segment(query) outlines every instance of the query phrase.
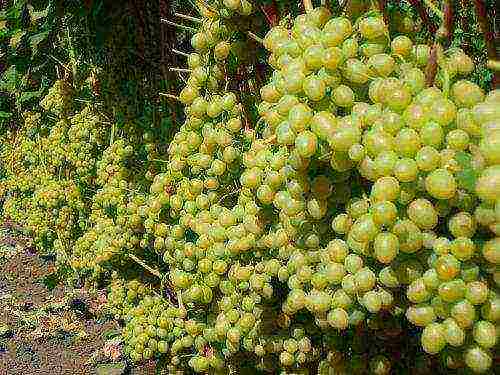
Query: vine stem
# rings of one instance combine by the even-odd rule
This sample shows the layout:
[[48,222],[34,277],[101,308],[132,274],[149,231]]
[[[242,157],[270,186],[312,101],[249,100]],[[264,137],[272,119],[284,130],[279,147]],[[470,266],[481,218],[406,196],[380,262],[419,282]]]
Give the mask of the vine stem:
[[180,100],[179,97],[171,94],[165,93],[160,92],[159,95],[165,97],[172,99],[178,100],[178,101]]
[[258,43],[262,45],[264,44],[264,40],[255,34],[249,31],[248,30],[247,34],[249,37]]
[[409,0],[410,4],[416,9],[419,14],[419,15],[423,22],[427,27],[430,33],[433,34],[437,31],[437,27],[436,26],[431,20],[428,13],[426,8],[425,8],[420,0]]
[[452,37],[453,33],[454,23],[454,11],[453,4],[452,0],[445,0],[443,4],[443,12],[444,16],[443,21],[444,35],[446,43],[448,46],[451,42]]
[[162,18],[161,17],[161,22],[165,23],[172,26],[192,32],[196,33],[197,31],[197,29],[191,27],[176,23],[166,19]]
[[172,49],[171,48],[172,52],[178,55],[186,57],[189,57],[189,54],[178,50],[173,48]]
[[196,23],[202,23],[202,19],[195,17],[194,17],[180,13],[174,12],[174,15],[179,18],[185,19]]
[[[474,0],[475,11],[480,27],[485,39],[486,46],[488,57],[491,60],[498,62],[497,51],[495,45],[495,36],[492,30],[488,21],[488,14],[486,6],[484,0]],[[494,73],[493,82],[493,89],[500,87],[500,75],[498,71]]]
[[262,12],[265,16],[269,26],[272,27],[276,26],[278,22],[278,17],[276,5],[275,1],[273,0],[271,4],[267,5],[261,5],[260,8]]
[[303,0],[303,3],[305,11],[308,12],[314,9],[312,2],[312,0]]
[[426,79],[426,85],[429,87],[433,86],[437,72],[438,64],[438,51],[441,47],[439,43],[435,42],[432,47],[430,53],[428,64],[427,64],[425,73]]
[[[453,34],[454,18],[454,10],[452,0],[444,0],[443,5],[443,11],[442,13],[443,17],[441,18],[442,24],[436,35],[434,44],[433,44],[426,69],[426,83],[429,88],[434,84],[438,69],[439,61],[442,54],[442,43],[447,46],[450,42]],[[445,71],[445,86],[449,84],[449,79],[448,72]],[[445,87],[445,91],[449,91],[449,88]],[[423,0],[427,2],[431,0]]]
[[175,72],[187,73],[191,73],[193,71],[190,69],[180,68],[174,67],[170,67],[169,70]]
[[135,261],[137,264],[141,265],[141,266],[152,274],[156,276],[161,279],[161,275],[159,271],[155,269],[154,269],[145,263],[144,261],[133,254],[128,254],[128,257]]
[[387,0],[378,0],[378,7],[383,16],[384,21],[386,25],[389,25],[389,17],[387,11]]

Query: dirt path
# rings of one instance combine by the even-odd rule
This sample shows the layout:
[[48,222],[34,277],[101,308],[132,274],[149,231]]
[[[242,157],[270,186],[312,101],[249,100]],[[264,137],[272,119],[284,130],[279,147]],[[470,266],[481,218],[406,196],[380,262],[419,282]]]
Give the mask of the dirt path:
[[102,316],[102,307],[105,301],[105,295],[103,291],[92,292],[85,289],[72,289],[59,285],[51,290],[48,280],[55,270],[54,259],[41,257],[30,251],[27,240],[14,234],[10,227],[2,227],[0,234],[0,375],[77,375],[97,374],[108,375],[131,374],[155,374],[154,364],[150,363],[134,368],[129,367],[121,355],[121,348],[118,335],[119,329],[118,324]]

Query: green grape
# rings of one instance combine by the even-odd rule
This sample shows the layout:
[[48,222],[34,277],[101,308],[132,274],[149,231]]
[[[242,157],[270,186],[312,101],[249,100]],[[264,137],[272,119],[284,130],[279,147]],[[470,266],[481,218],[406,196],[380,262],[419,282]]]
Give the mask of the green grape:
[[413,281],[408,287],[407,293],[406,293],[409,300],[415,303],[419,303],[424,302],[431,297],[431,293],[427,289],[423,279],[420,278]]
[[468,282],[465,297],[471,304],[476,305],[482,304],[487,301],[488,295],[488,288],[487,284],[481,281],[473,281],[469,283]]
[[332,224],[331,225],[333,230],[337,233],[341,234],[345,234],[350,230],[352,223],[352,219],[346,214],[339,214],[332,220]]
[[378,278],[381,283],[386,286],[391,288],[395,288],[399,286],[400,284],[399,279],[396,272],[391,268],[389,267],[384,267],[379,273]]
[[337,106],[344,107],[351,107],[354,103],[354,93],[350,87],[345,85],[339,85],[333,90],[333,94],[332,97],[334,102]]
[[430,229],[434,228],[437,224],[438,220],[437,214],[431,202],[425,199],[417,199],[410,203],[408,207],[407,212],[409,218],[421,228],[424,229]]
[[430,146],[424,146],[418,151],[415,157],[415,160],[419,169],[425,172],[430,172],[438,168],[440,159],[438,151],[434,148]]
[[465,362],[469,368],[471,368],[474,372],[479,373],[483,373],[487,371],[491,366],[493,361],[491,356],[489,352],[477,346],[472,346],[465,351],[464,358]]
[[442,325],[444,329],[445,335],[446,340],[449,345],[457,347],[463,345],[465,338],[465,333],[463,329],[459,326],[453,318],[449,318],[443,321]]
[[499,264],[500,262],[500,237],[495,237],[495,238],[488,241],[484,244],[482,249],[482,253],[485,259],[489,262],[495,264]]
[[421,340],[422,346],[425,352],[432,354],[437,354],[445,347],[446,343],[445,335],[445,331],[441,324],[437,323],[431,323],[425,327],[422,333]]
[[378,312],[381,308],[382,306],[382,301],[380,296],[378,292],[374,291],[369,291],[363,295],[362,298],[362,303],[369,312],[374,313]]
[[389,226],[395,222],[397,217],[397,208],[395,204],[389,201],[382,201],[373,205],[370,212],[372,213],[373,221],[378,225],[382,225]]
[[429,121],[421,127],[420,132],[420,138],[423,144],[437,149],[441,146],[444,136],[444,132],[442,128],[439,124],[435,122]]
[[458,259],[462,261],[466,261],[473,257],[476,249],[474,244],[470,238],[460,237],[453,240],[450,245],[450,249],[452,254]]
[[395,67],[395,60],[390,56],[386,54],[382,53],[378,53],[373,55],[369,58],[367,63],[376,74],[383,77],[387,77],[394,71]]
[[455,279],[457,280],[448,281],[441,284],[438,289],[439,296],[446,302],[453,302],[459,300],[463,298],[465,293],[465,285],[463,281],[459,279]]
[[375,183],[372,187],[371,194],[371,198],[374,202],[385,201],[392,201],[396,200],[400,192],[400,186],[398,181],[393,177],[380,177]]
[[481,154],[485,159],[486,163],[490,165],[500,164],[500,154],[499,150],[500,142],[500,130],[492,130],[494,131],[489,131],[487,135],[480,140],[479,147]]
[[320,78],[316,76],[312,75],[305,78],[303,85],[303,90],[306,95],[313,101],[320,101],[325,96],[326,92],[326,85],[324,81]]
[[379,231],[379,230],[374,221],[373,222],[373,217],[369,214],[365,215],[356,220],[356,222],[352,226],[350,231],[350,235],[355,241],[363,243],[369,242],[374,240]]
[[482,347],[487,349],[495,346],[497,341],[497,334],[495,325],[490,322],[486,321],[478,321],[474,324],[473,331],[474,341]]
[[385,264],[389,264],[395,259],[399,252],[399,239],[393,233],[383,232],[378,234],[374,241],[373,246],[375,256],[378,261]]
[[343,58],[341,49],[335,46],[330,47],[323,51],[322,65],[326,68],[330,70],[336,70],[339,66],[342,61]]
[[411,39],[404,35],[402,35],[395,37],[391,42],[391,50],[393,54],[398,55],[403,57],[407,57],[412,52],[413,46]]
[[424,272],[422,276],[423,281],[426,288],[429,289],[436,289],[440,286],[441,281],[436,270],[431,268]]
[[426,189],[433,198],[440,199],[450,199],[456,194],[457,184],[452,174],[444,169],[436,169],[427,176],[425,180],[425,185]]
[[418,305],[413,307],[409,307],[406,312],[406,316],[408,320],[417,326],[425,327],[432,323],[436,320],[436,316],[434,310],[431,306],[423,305]]
[[339,307],[332,310],[328,312],[327,318],[328,324],[334,328],[339,329],[345,329],[348,327],[349,321],[349,316],[346,311],[342,308]]
[[368,267],[364,267],[356,272],[354,275],[354,281],[356,286],[356,290],[361,291],[369,291],[373,289],[375,285],[376,281],[376,276],[374,272],[370,269]]
[[460,212],[451,217],[448,221],[448,227],[452,235],[457,238],[459,237],[463,237],[472,238],[476,230],[476,222],[473,216],[467,212]]
[[337,289],[334,293],[332,297],[332,306],[335,307],[341,308],[345,310],[349,308],[353,304],[353,300],[351,296],[342,289]]
[[378,175],[383,176],[390,176],[395,168],[398,161],[398,155],[393,151],[381,151],[377,156],[374,161],[376,171]]
[[322,42],[329,47],[336,46],[340,45],[352,32],[352,27],[351,22],[346,18],[342,17],[338,17],[330,20],[324,25],[323,30],[323,35]]
[[341,284],[342,288],[347,294],[352,295],[356,293],[356,284],[354,275],[348,274],[343,277]]
[[458,325],[462,328],[466,328],[470,327],[473,323],[476,315],[476,312],[474,307],[471,303],[466,300],[462,300],[462,301],[455,303],[452,307],[450,312],[452,317],[454,318]]
[[381,18],[373,16],[374,17],[367,17],[362,19],[359,23],[358,27],[361,34],[364,38],[371,40],[376,39],[382,36],[386,33],[386,26],[384,22]]
[[475,191],[479,198],[488,203],[493,203],[500,199],[500,166],[492,166],[483,170],[476,182]]
[[306,157],[310,157],[316,153],[317,147],[317,139],[315,134],[309,131],[303,131],[296,137],[295,142],[295,146],[301,156]]
[[[428,120],[428,116],[425,110],[420,104],[411,103],[405,110],[402,117],[403,117],[404,121],[410,128],[415,129],[420,131],[425,124]],[[398,131],[402,126],[400,124]]]

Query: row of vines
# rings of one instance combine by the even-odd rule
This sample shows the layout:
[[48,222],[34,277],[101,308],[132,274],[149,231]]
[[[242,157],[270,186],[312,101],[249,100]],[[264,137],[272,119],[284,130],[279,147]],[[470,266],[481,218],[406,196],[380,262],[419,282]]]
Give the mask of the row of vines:
[[131,362],[158,359],[158,368],[169,374],[366,374],[493,373],[499,362],[500,306],[500,122],[499,62],[495,42],[498,25],[495,1],[384,1],[188,0],[0,1],[0,198],[2,218],[17,223],[39,252],[57,257],[56,278],[69,284],[108,288],[107,311],[121,323],[123,348]]

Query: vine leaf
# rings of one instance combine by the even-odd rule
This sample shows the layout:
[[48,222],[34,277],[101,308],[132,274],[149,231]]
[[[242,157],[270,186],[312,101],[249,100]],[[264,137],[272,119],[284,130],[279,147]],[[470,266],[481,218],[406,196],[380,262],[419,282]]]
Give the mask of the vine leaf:
[[45,9],[40,11],[36,11],[32,5],[28,5],[28,8],[30,16],[32,22],[37,22],[37,21],[47,17],[52,4],[50,3]]
[[474,192],[475,188],[476,182],[480,174],[480,172],[473,168],[472,161],[472,157],[468,154],[464,152],[458,152],[455,158],[461,167],[461,171],[457,173],[457,177],[458,185],[462,188],[470,192]]
[[38,47],[41,43],[47,39],[50,34],[49,30],[42,32],[34,35],[29,38],[30,42],[30,46],[33,52],[35,55],[38,51]]

